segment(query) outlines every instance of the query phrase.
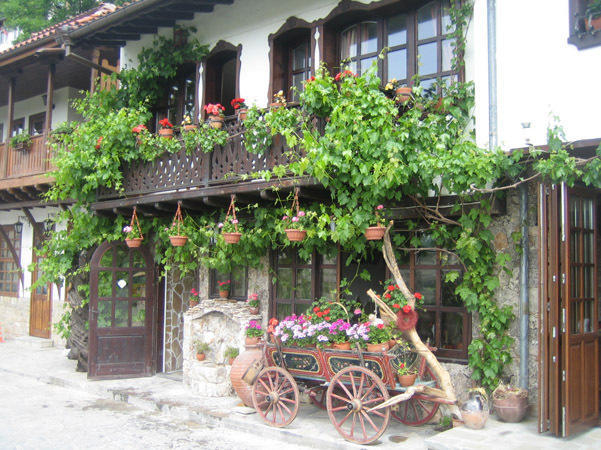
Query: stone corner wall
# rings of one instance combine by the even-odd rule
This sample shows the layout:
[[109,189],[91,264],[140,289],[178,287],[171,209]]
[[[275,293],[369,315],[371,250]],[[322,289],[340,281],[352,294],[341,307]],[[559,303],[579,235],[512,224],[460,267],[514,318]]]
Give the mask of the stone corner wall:
[[0,329],[4,340],[11,339],[17,337],[29,335],[30,298],[19,297],[0,296]]

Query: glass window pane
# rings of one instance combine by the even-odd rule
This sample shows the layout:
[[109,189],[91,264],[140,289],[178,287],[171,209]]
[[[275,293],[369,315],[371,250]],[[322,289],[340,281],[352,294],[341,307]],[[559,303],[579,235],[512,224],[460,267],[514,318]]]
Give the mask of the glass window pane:
[[584,302],[584,317],[583,326],[584,324],[583,332],[585,333],[589,333],[593,331],[593,322],[592,324],[593,316],[593,302],[594,301],[590,300]]
[[375,52],[378,50],[377,33],[377,24],[373,22],[370,22],[362,24],[361,29],[361,54],[365,54]]
[[430,38],[436,36],[436,7],[435,2],[431,2],[418,10],[418,39],[423,39]]
[[100,261],[100,267],[111,267],[113,262],[113,249],[108,249],[103,255]]
[[334,300],[337,288],[337,270],[333,268],[321,268],[321,295],[331,300]]
[[454,40],[449,39],[442,41],[442,71],[450,71],[452,68],[453,50],[453,46]]
[[435,312],[427,311],[420,311],[419,315],[419,319],[416,327],[418,333],[420,337],[424,342],[428,341],[431,345],[436,346],[435,337]]
[[127,327],[129,318],[129,301],[115,301],[115,327]]
[[292,315],[292,305],[287,303],[277,303],[276,306],[276,316],[278,320],[281,320],[288,316]]
[[129,261],[129,252],[127,248],[128,247],[126,247],[119,246],[115,248],[116,254],[116,267],[123,268],[129,267],[130,266]]
[[140,267],[145,267],[145,262],[141,252],[138,250],[134,250],[132,251],[133,257],[133,267],[139,268]]
[[104,328],[111,327],[112,303],[111,301],[99,301],[98,304],[97,328]]
[[461,299],[455,292],[456,288],[461,282],[461,275],[455,281],[451,282],[445,282],[446,274],[450,272],[458,272],[456,271],[443,270],[442,272],[441,284],[442,294],[442,306],[455,306],[459,307],[463,306]]
[[305,73],[303,72],[304,73],[294,74],[292,77],[292,87],[297,88],[292,90],[292,100],[294,101],[298,101],[299,95],[299,93],[303,91],[303,83],[307,77]]
[[583,227],[590,230],[594,229],[593,224],[593,218],[594,204],[592,199],[585,199],[583,202],[583,217],[584,215],[583,223]]
[[388,46],[393,47],[399,45],[403,45],[407,43],[406,15],[402,14],[400,15],[394,16],[388,19],[387,23],[388,35]]
[[305,268],[301,269],[296,269],[296,292],[295,299],[305,299],[312,300],[311,289],[311,278],[312,270],[309,268]]
[[337,263],[337,256],[335,253],[333,256],[329,256],[325,255],[322,256],[322,264],[327,265],[336,265]]
[[233,270],[231,277],[231,291],[230,295],[233,297],[244,298],[246,297],[246,272],[245,268],[241,268]]
[[571,305],[570,324],[571,334],[579,334],[581,329],[580,302],[574,302]]
[[395,51],[388,53],[388,80],[392,80],[393,78],[399,80],[403,80],[407,78],[407,50],[405,49]]
[[145,326],[145,311],[146,301],[132,301],[132,327],[141,327]]
[[410,275],[410,270],[408,269],[400,269],[401,276],[402,276],[405,283],[409,289],[412,289],[411,285],[410,287],[411,282]]
[[357,26],[353,26],[342,33],[341,38],[341,56],[343,60],[348,58],[352,58],[357,56],[357,35],[356,37],[357,30]]
[[134,297],[146,297],[146,275],[144,271],[141,272],[137,272],[133,274],[132,287],[132,291],[131,295]]
[[436,279],[437,271],[434,269],[417,269],[415,273],[415,291],[420,292],[423,297],[423,305],[436,305]]
[[436,83],[436,79],[435,78],[431,78],[431,79],[420,80],[420,85],[423,87],[424,91],[433,89],[434,84]]
[[361,74],[363,74],[372,66],[373,62],[377,60],[377,58],[376,57],[372,57],[370,58],[366,58],[361,60]]
[[120,272],[115,272],[115,297],[129,297],[129,272],[124,272],[118,271]]
[[450,13],[451,4],[450,0],[443,0],[442,21],[442,34],[452,33],[455,29],[454,25],[451,20],[449,11]]
[[441,347],[451,349],[463,349],[463,315],[459,313],[449,312],[441,312]]
[[108,271],[99,271],[98,276],[98,295],[100,298],[105,297],[112,297],[112,272]]
[[299,315],[302,314],[306,314],[308,311],[310,307],[310,303],[298,304],[299,303],[295,304],[295,314]]
[[418,46],[418,74],[423,75],[432,74],[438,72],[437,55],[437,45],[436,41],[431,43],[425,44]]
[[277,285],[276,294],[277,298],[282,299],[292,299],[292,268],[279,268],[277,274]]
[[437,263],[436,260],[436,251],[421,251],[417,253],[416,258],[416,265],[434,265]]
[[306,42],[301,44],[293,49],[293,65],[292,69],[297,70],[304,69],[308,65],[306,60],[307,50],[308,46]]
[[291,265],[293,260],[293,250],[291,249],[285,249],[285,250],[278,252],[278,262],[277,260],[278,265]]

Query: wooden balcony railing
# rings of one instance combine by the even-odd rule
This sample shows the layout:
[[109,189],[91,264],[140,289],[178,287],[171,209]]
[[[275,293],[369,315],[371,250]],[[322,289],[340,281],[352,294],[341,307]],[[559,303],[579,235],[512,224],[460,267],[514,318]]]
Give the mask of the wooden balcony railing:
[[[124,195],[128,196],[139,195],[195,187],[206,187],[218,184],[230,184],[240,181],[241,176],[250,174],[261,170],[270,169],[277,165],[289,164],[290,149],[281,136],[275,136],[271,146],[261,154],[250,153],[245,150],[243,137],[244,127],[234,118],[227,118],[224,126],[231,137],[225,146],[217,148],[208,154],[199,150],[187,154],[184,148],[176,153],[166,154],[151,162],[139,162],[131,164],[123,169],[123,178]],[[98,193],[98,200],[113,198],[123,195],[113,190],[101,189]]]
[[54,169],[54,166],[50,163],[51,149],[46,145],[47,139],[46,133],[31,137],[32,142],[30,148],[26,150],[16,150],[6,143],[0,144],[0,179],[7,179],[18,178],[35,175],[43,174]]

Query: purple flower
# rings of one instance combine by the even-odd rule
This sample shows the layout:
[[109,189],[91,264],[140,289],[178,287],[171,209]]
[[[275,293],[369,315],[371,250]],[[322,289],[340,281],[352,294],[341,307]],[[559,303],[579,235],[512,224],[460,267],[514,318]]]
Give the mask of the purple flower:
[[223,228],[224,224],[220,222],[217,226],[219,227],[217,228]]
[[303,217],[305,216],[305,212],[303,211],[299,211],[298,213],[298,217]]
[[123,230],[124,233],[130,233],[132,231],[132,227],[128,225],[124,227]]
[[299,218],[295,216],[293,217],[292,217],[291,221],[294,222],[298,222],[299,220]]

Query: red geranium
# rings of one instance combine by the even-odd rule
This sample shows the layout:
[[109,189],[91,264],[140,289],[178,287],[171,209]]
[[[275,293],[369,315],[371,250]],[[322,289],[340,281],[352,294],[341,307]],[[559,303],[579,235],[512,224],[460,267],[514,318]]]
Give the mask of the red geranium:
[[269,325],[273,325],[274,326],[278,325],[279,322],[277,318],[271,318],[269,321]]
[[387,293],[384,294],[384,296],[386,299],[390,299],[391,298],[391,294],[387,292]]
[[386,326],[382,323],[378,323],[377,326],[378,329],[382,329]]
[[412,310],[411,306],[407,304],[408,305],[404,305],[402,309],[405,314],[407,314]]
[[161,120],[160,119],[159,124],[164,128],[173,128],[173,124],[171,124],[168,118],[165,118]]
[[305,81],[308,83],[309,83],[313,81],[315,81],[315,76],[311,76],[310,78]]
[[97,141],[96,146],[95,144],[95,149],[100,149],[102,141],[103,141],[103,137],[102,136],[98,138]]
[[417,292],[416,293],[415,291],[414,296],[417,300],[421,300],[422,298],[422,297],[421,293]]
[[141,124],[132,128],[132,132],[137,133],[139,133],[143,131],[143,130],[147,130],[147,127],[145,125]]
[[400,305],[398,303],[394,303],[396,304],[393,304],[393,308],[398,309],[400,308]]
[[390,291],[394,291],[395,290],[395,286],[391,285],[390,285],[386,288]]
[[330,317],[328,316],[327,315],[324,319],[326,320],[324,321],[330,321]]
[[247,106],[245,103],[245,99],[243,98],[235,98],[231,100],[231,106],[236,110],[240,108],[246,108]]
[[349,76],[354,77],[356,76],[353,72],[349,70],[345,70],[344,72],[338,73],[335,77],[335,81],[339,81],[343,78]]
[[204,106],[205,111],[210,115],[222,116],[220,115],[222,115],[225,108],[219,103],[215,104],[208,104]]
[[320,310],[320,308],[318,307],[314,307],[313,310],[315,313],[319,312]]

